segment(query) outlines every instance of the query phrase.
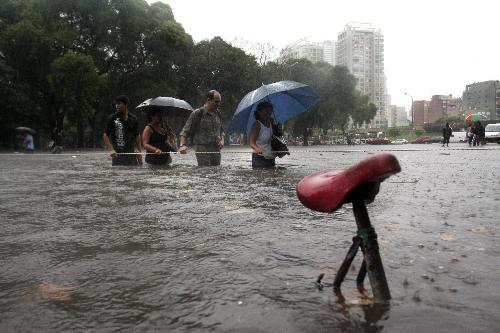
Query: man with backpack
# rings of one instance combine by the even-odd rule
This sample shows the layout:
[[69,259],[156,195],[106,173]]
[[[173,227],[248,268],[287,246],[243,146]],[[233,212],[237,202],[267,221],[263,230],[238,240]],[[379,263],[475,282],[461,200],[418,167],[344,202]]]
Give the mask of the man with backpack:
[[189,137],[195,149],[198,166],[218,166],[221,162],[220,150],[224,147],[224,134],[222,120],[218,107],[221,102],[221,95],[217,90],[212,90],[207,93],[204,105],[200,108],[192,112],[180,134],[180,144],[179,153],[186,154],[188,150],[187,141]]

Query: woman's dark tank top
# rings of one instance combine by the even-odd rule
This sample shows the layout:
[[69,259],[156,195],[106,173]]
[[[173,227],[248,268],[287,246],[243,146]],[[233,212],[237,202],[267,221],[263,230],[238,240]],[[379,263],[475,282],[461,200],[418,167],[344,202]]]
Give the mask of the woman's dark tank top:
[[166,164],[170,163],[171,159],[170,154],[166,153],[166,152],[170,151],[170,147],[166,144],[167,137],[166,133],[162,134],[156,131],[154,127],[149,124],[147,125],[152,129],[152,133],[150,137],[149,144],[155,147],[160,149],[163,153],[160,155],[148,153],[145,158],[147,163],[157,165],[162,164]]

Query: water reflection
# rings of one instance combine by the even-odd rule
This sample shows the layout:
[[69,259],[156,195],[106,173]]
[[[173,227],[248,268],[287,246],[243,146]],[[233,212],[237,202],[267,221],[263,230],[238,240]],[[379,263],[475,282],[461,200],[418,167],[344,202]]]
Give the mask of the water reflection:
[[[364,293],[360,293],[357,299],[347,301],[341,291],[339,290],[334,291],[336,298],[334,305],[330,309],[343,315],[348,324],[343,328],[347,331],[351,330],[353,326],[357,326],[357,328],[364,332],[382,332],[384,327],[384,321],[389,318],[390,302],[374,302],[371,295]],[[363,319],[360,321],[358,314],[360,309],[363,315]]]

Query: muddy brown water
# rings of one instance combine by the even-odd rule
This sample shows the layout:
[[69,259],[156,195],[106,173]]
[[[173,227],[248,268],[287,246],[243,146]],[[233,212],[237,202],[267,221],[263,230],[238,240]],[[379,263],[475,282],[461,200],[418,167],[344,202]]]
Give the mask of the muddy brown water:
[[[81,331],[276,332],[319,332],[334,331],[357,332],[498,332],[500,327],[500,147],[457,150],[465,146],[455,144],[446,150],[437,145],[328,147],[293,148],[295,153],[276,162],[280,167],[274,170],[251,170],[249,154],[240,154],[246,149],[232,148],[223,157],[223,166],[213,168],[197,168],[193,155],[173,157],[173,167],[166,169],[111,167],[106,155],[86,153],[74,156],[28,155],[0,155],[0,331],[5,332]],[[321,169],[343,169],[381,150],[395,149],[403,171],[385,181],[377,198],[368,208],[372,222],[378,232],[381,254],[393,299],[386,305],[374,304],[357,293],[354,282],[356,270],[350,271],[342,288],[345,302],[332,294],[331,283],[356,231],[351,207],[347,205],[334,214],[316,213],[302,206],[295,195],[295,184],[304,176]],[[320,273],[325,273],[323,290],[318,290],[314,283]],[[354,262],[355,270],[360,266],[359,253]]]

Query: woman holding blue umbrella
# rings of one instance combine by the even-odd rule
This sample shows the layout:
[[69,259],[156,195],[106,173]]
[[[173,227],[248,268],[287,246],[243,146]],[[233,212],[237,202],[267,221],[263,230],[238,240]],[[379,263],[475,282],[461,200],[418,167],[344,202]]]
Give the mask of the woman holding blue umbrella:
[[271,141],[273,133],[273,118],[272,120],[273,107],[272,103],[265,101],[258,104],[254,113],[255,121],[252,126],[250,131],[249,142],[250,145],[253,150],[252,157],[252,168],[273,168],[275,165],[275,160],[276,156],[273,154],[271,146]]

